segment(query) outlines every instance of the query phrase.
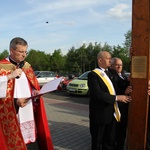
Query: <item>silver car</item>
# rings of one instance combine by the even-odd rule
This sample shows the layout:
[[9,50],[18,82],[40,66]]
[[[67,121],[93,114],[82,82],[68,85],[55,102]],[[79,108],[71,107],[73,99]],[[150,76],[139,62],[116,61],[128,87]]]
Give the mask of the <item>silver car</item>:
[[34,71],[35,74],[37,78],[39,85],[42,86],[46,83],[52,80],[57,78],[54,72],[52,71]]

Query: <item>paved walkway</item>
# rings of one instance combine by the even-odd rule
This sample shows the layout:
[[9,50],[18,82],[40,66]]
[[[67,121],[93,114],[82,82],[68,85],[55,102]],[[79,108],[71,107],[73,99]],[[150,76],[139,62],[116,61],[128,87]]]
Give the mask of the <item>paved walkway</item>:
[[44,97],[45,106],[47,114],[48,120],[50,126],[51,134],[55,150],[90,150],[90,141],[89,124],[89,120],[88,116],[89,114],[88,109],[88,105],[74,103],[63,101],[47,98]]

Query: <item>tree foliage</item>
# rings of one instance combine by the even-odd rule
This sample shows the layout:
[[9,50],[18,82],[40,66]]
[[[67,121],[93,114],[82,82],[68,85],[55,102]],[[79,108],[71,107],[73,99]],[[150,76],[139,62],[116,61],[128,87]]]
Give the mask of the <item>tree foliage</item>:
[[[106,43],[103,44],[95,42],[96,43],[82,44],[79,48],[71,47],[68,51],[66,55],[62,55],[61,49],[56,50],[51,54],[47,54],[44,52],[39,50],[35,50],[33,49],[29,50],[29,54],[27,55],[26,60],[27,61],[31,64],[34,70],[49,70],[53,71],[62,75],[72,73],[79,75],[84,72],[88,70],[91,70],[97,67],[97,54],[101,51],[105,51],[103,50],[110,52],[112,55],[112,57],[117,57],[122,59],[124,65],[124,69],[128,72],[130,58],[129,60],[129,51],[131,44],[131,30],[129,30],[125,35],[125,40],[123,44],[123,46],[118,45],[116,46],[112,46]],[[5,49],[0,55],[0,59],[2,59],[8,56],[9,52]]]
[[9,56],[9,54],[8,50],[4,50],[1,54],[0,52],[0,60],[8,56]]
[[50,62],[51,70],[55,70],[53,71],[58,72],[61,71],[59,70],[64,71],[65,67],[64,68],[65,62],[65,57],[63,57],[63,56],[60,49],[56,50],[54,50],[54,52],[50,58]]
[[50,65],[50,54],[45,54],[47,53],[38,50],[34,50],[32,48],[29,52],[29,53],[26,58],[26,62],[27,60],[31,65],[32,63],[32,67],[35,69],[33,70],[40,70],[38,71],[45,70],[51,70]]
[[125,42],[123,44],[125,49],[129,50],[131,46],[132,38],[132,31],[130,30],[129,29],[125,35],[124,33],[125,38]]

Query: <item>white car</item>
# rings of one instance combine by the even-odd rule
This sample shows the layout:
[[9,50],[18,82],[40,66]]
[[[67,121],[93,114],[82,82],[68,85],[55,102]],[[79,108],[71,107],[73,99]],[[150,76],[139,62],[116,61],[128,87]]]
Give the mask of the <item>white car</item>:
[[57,78],[54,72],[52,71],[34,71],[35,74],[37,78],[39,85],[42,86],[46,83],[52,80]]

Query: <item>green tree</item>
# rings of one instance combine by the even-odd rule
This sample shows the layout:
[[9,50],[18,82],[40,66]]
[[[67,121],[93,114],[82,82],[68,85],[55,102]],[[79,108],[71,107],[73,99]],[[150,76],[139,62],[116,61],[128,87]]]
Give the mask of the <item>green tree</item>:
[[4,50],[1,54],[0,52],[0,60],[5,58],[9,56],[9,54],[8,50]]
[[94,45],[91,43],[93,42],[89,43],[89,44],[86,48],[86,50],[88,62],[87,61],[88,66],[88,70],[91,70],[91,65],[94,60],[95,60],[94,53]]
[[79,65],[81,69],[81,73],[85,72],[87,69],[86,69],[88,65],[87,66],[88,60],[86,50],[86,44],[85,43],[82,45],[76,50],[78,55],[77,59],[78,65]]
[[123,44],[124,47],[128,53],[128,57],[130,53],[129,53],[132,41],[132,31],[130,30],[129,29],[125,35],[124,33],[125,39],[125,40]]
[[76,73],[80,74],[81,73],[81,69],[79,64],[78,61],[79,57],[78,59],[79,55],[77,51],[74,46],[68,51],[68,53],[66,55],[66,61],[65,66],[67,75],[69,73],[75,73],[76,70]]
[[129,49],[131,45],[132,39],[131,41],[132,37],[132,31],[130,30],[128,30],[127,33],[124,34],[125,38],[125,40],[124,44],[123,44],[125,48]]
[[57,73],[61,72],[59,71],[64,71],[65,67],[64,69],[65,61],[65,57],[63,57],[63,56],[60,49],[56,50],[54,50],[54,52],[50,58],[50,61],[52,70],[56,72]]
[[[124,65],[124,69],[128,70],[130,64],[129,63],[129,51],[131,44],[131,30],[129,30],[125,35],[124,33],[125,39],[123,46],[116,45],[118,46],[110,46],[109,44],[105,43],[103,45],[100,43],[94,42],[96,43],[83,44],[78,48],[72,47],[69,49],[67,54],[63,56],[61,52],[61,49],[56,50],[55,49],[51,56],[51,54],[46,54],[46,53],[39,50],[35,50],[33,49],[29,50],[29,54],[27,55],[26,60],[27,61],[31,64],[34,70],[47,70],[45,71],[51,70],[57,72],[66,72],[66,74],[72,73],[76,74],[80,74],[88,70],[91,70],[97,67],[97,54],[101,51],[105,51],[103,50],[110,52],[112,55],[112,57],[118,57],[122,59]],[[0,55],[0,59],[2,59],[8,56],[9,54],[7,50],[4,50]]]
[[90,68],[86,70],[91,70],[97,67],[97,56],[100,51],[107,51],[111,53],[112,53],[112,47],[106,43],[105,42],[103,46],[101,43],[99,43],[95,42],[94,44],[90,43],[89,44],[86,49],[87,49],[86,52],[88,60],[88,68]]
[[38,70],[40,71],[44,70],[47,71],[51,69],[50,66],[50,61],[49,57],[50,59],[50,54],[44,54],[46,53],[38,50],[31,49],[30,51],[29,49],[29,54],[27,55],[26,60],[27,61],[31,64],[34,70]]
[[107,51],[111,53],[112,55],[113,51],[112,46],[111,47],[108,43],[107,45],[107,42],[105,43],[104,44],[101,48],[101,51]]
[[127,71],[128,71],[129,65],[129,61],[128,50],[125,48],[118,45],[119,46],[114,46],[113,48],[113,52],[112,57],[116,57],[120,58],[123,62],[124,67],[122,68]]

